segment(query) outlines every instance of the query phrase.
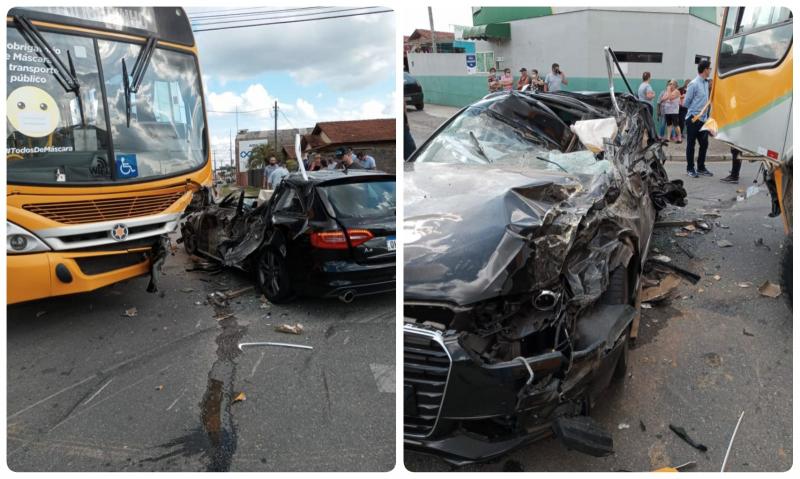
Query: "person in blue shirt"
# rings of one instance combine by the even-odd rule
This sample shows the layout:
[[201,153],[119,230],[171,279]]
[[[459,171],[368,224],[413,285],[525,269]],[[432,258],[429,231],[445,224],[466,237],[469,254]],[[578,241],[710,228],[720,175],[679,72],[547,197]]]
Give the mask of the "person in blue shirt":
[[273,190],[277,188],[277,187],[284,178],[289,175],[289,171],[284,165],[283,163],[279,163],[269,176],[268,181],[268,188]]
[[368,155],[363,151],[359,151],[357,154],[357,161],[363,168],[368,170],[372,170],[376,169],[376,161],[372,156]]
[[[700,131],[709,115],[709,108],[705,108],[709,98],[709,83],[708,78],[711,71],[710,64],[706,59],[697,64],[698,76],[688,84],[684,102],[687,112],[685,119],[687,144],[686,148],[687,166],[687,174],[692,177],[705,176],[714,176],[711,172],[706,169],[705,162],[708,145],[708,131]],[[695,142],[699,143],[699,150],[697,160],[697,167],[695,171],[694,154]],[[696,122],[694,117],[700,115]]]

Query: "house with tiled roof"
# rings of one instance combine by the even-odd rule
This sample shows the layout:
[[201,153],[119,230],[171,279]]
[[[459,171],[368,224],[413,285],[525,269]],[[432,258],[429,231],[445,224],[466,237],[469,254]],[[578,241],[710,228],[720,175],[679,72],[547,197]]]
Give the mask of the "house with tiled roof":
[[396,154],[396,143],[395,118],[389,119],[375,119],[344,121],[321,122],[317,123],[311,133],[304,135],[301,142],[301,148],[304,153],[319,153],[326,159],[332,161],[338,148],[352,148],[355,152],[362,151],[375,158],[378,169],[388,172],[395,172]]

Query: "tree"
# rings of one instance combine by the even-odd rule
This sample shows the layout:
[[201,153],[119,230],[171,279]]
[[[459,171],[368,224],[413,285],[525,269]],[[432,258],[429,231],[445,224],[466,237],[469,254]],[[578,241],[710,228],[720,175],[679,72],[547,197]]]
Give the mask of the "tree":
[[265,167],[270,156],[274,156],[280,160],[284,159],[282,152],[276,152],[272,145],[266,144],[260,144],[253,147],[248,165],[248,169],[259,169]]

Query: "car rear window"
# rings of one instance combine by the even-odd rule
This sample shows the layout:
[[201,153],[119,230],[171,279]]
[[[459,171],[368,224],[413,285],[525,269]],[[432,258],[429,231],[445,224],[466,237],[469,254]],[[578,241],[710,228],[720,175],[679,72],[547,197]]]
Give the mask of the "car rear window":
[[394,215],[396,206],[396,186],[394,181],[371,181],[367,182],[339,184],[322,187],[338,218],[376,218]]

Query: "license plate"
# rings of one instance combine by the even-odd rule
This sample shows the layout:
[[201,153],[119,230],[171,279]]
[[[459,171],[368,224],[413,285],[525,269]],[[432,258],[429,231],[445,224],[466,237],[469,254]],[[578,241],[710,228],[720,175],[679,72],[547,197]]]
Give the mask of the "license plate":
[[404,415],[409,416],[417,416],[417,410],[416,397],[413,386],[409,385],[404,385]]
[[389,251],[395,251],[396,249],[396,237],[392,236],[393,237],[388,237],[386,241],[387,249]]

